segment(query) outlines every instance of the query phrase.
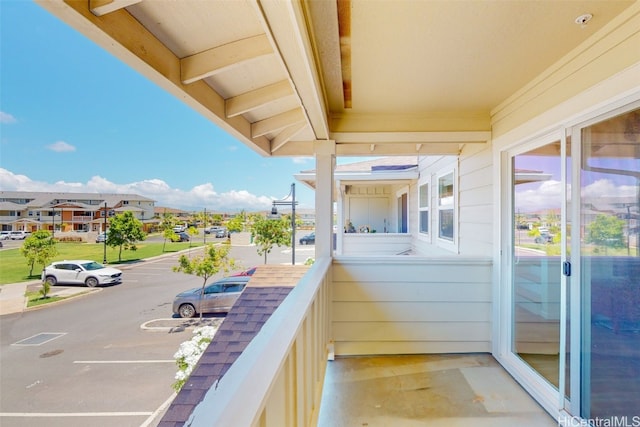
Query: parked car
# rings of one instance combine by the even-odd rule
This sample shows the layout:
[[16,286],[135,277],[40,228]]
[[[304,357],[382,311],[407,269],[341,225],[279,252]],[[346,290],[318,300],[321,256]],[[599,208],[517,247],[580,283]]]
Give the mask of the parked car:
[[311,233],[309,234],[304,236],[299,239],[299,243],[302,245],[315,244],[315,233]]
[[535,237],[534,242],[538,244],[547,243],[553,243],[553,235],[544,233],[546,234],[540,234],[540,236]]
[[208,228],[207,228],[204,230],[205,234],[211,234],[215,235],[221,227],[219,226],[212,226]]
[[30,234],[29,232],[23,231],[11,231],[10,234],[10,239],[13,240],[23,240],[29,236]]
[[184,225],[174,226],[173,231],[176,233],[184,232],[186,231],[186,227]]
[[6,240],[10,239],[10,231],[0,231],[0,240]]
[[217,238],[221,238],[228,237],[229,235],[228,231],[224,228],[221,228],[217,230],[215,236]]
[[540,235],[535,237],[534,242],[538,244],[545,243],[553,243],[553,239],[554,235],[550,234],[549,229],[540,227],[538,230],[540,234]]
[[118,284],[122,282],[122,271],[115,268],[105,266],[97,262],[90,260],[67,260],[55,262],[43,269],[41,278],[52,286],[54,286],[59,283],[70,284],[84,284],[89,287],[94,287],[98,285],[105,285]]
[[201,287],[196,288],[177,294],[173,302],[173,313],[184,318],[189,318],[194,316],[199,313],[205,313],[228,312],[232,307],[245,288],[247,283],[251,278],[251,276],[229,276],[204,287],[204,294]]
[[178,235],[177,236],[176,242],[186,242],[190,241],[190,237],[188,233],[184,232],[178,232],[174,234]]
[[96,238],[96,243],[100,243],[105,242],[107,237],[107,233],[103,232],[102,232],[98,234]]

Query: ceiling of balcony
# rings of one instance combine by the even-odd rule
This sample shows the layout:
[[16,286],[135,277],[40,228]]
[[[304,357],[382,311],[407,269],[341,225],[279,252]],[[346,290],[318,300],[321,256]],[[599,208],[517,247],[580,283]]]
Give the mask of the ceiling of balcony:
[[[63,1],[37,0],[39,4],[264,156],[314,155],[314,141],[335,140],[338,155],[458,154],[462,144],[484,143],[490,138],[490,111],[612,20],[635,1],[531,0],[507,1],[463,0],[459,1],[323,0],[292,1],[260,0],[75,0]],[[576,24],[576,18],[587,13],[594,15],[587,25]]]

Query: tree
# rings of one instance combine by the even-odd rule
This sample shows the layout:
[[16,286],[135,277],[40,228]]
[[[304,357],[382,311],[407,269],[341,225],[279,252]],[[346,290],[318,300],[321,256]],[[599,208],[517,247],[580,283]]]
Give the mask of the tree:
[[109,219],[109,233],[107,234],[106,245],[113,247],[119,247],[118,261],[121,261],[122,250],[129,250],[133,251],[137,250],[135,243],[144,240],[146,236],[143,230],[143,223],[135,217],[131,211],[126,211]]
[[216,225],[218,226],[222,225],[224,218],[222,214],[217,213],[212,215],[211,218],[212,225]]
[[187,229],[187,233],[190,235],[189,244],[189,248],[191,248],[192,242],[192,237],[197,236],[199,233],[198,229],[196,227],[192,226],[191,226]]
[[45,230],[39,230],[34,232],[28,237],[24,241],[23,245],[20,249],[21,254],[26,258],[27,263],[30,267],[29,276],[33,276],[33,271],[35,264],[40,264],[44,267],[50,260],[58,254],[55,244],[50,232]]
[[[203,278],[203,280],[200,297],[202,301],[204,295],[204,290],[208,279],[215,275],[221,271],[227,272],[235,268],[235,260],[228,257],[231,246],[226,244],[218,245],[209,244],[205,249],[204,255],[190,258],[182,254],[178,260],[179,265],[173,268],[173,271],[194,275]],[[202,320],[202,310],[200,310],[200,320]]]
[[291,237],[290,220],[285,218],[275,219],[269,219],[263,216],[256,216],[251,226],[251,231],[255,237],[254,241],[259,255],[264,255],[265,265],[267,262],[267,255],[275,245],[280,246],[291,246]]
[[624,232],[625,221],[612,215],[598,214],[593,222],[587,225],[587,235],[586,242],[595,244],[599,246],[604,246],[606,254],[607,247],[616,248],[621,248],[625,247]]
[[237,215],[229,220],[227,223],[227,229],[231,232],[241,232],[243,229],[243,217],[239,215]]
[[173,214],[164,212],[162,215],[159,227],[160,230],[164,239],[163,242],[163,252],[165,252],[165,248],[167,239],[171,241],[175,239],[176,235],[173,229],[177,222],[177,220]]

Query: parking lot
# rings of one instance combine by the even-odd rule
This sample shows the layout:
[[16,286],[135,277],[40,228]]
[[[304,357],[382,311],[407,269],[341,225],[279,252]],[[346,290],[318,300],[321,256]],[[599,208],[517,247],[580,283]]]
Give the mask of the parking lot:
[[[2,316],[0,334],[0,391],[0,422],[1,426],[155,426],[173,397],[172,386],[176,369],[173,357],[180,343],[191,338],[194,320],[172,318],[171,303],[177,292],[202,285],[201,278],[171,271],[177,263],[177,253],[122,268],[124,280],[120,285],[99,288],[78,298],[39,309]],[[237,237],[231,255],[245,267],[260,265],[264,259],[257,254],[254,246],[243,245]],[[291,248],[274,248],[268,259],[270,264],[287,263],[291,260]],[[301,263],[308,256],[313,256],[313,245],[296,249]],[[207,322],[220,322],[225,316],[206,316]],[[199,249],[192,249],[191,253],[196,254]]]

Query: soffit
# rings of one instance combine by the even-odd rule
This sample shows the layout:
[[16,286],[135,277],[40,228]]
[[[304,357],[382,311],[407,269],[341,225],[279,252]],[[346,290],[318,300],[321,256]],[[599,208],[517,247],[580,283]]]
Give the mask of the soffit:
[[[457,154],[464,144],[486,143],[490,138],[490,111],[581,44],[634,2],[618,0],[582,1],[553,1],[527,0],[504,2],[478,0],[456,1],[411,1],[323,0],[293,1],[251,0],[217,1],[186,0],[176,1],[122,0],[44,1],[38,3],[263,156],[313,155],[315,141],[335,139],[337,155]],[[589,12],[595,17],[584,29],[573,22],[577,16]]]

